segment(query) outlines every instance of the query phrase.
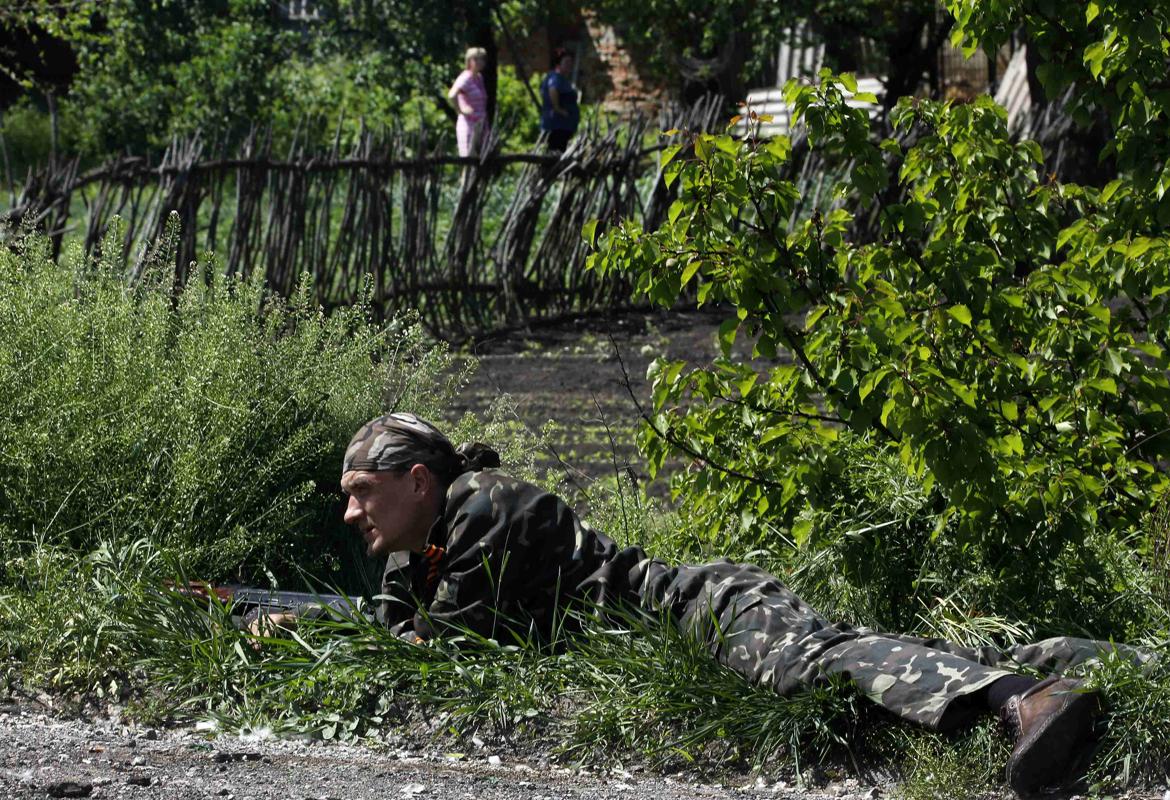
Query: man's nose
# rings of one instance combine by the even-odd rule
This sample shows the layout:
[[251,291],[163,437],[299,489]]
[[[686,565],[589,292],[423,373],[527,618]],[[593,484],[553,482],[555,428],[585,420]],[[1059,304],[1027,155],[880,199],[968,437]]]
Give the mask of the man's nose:
[[360,518],[362,513],[361,507],[358,503],[355,498],[351,496],[348,501],[347,507],[344,514],[344,521],[348,524],[355,525]]

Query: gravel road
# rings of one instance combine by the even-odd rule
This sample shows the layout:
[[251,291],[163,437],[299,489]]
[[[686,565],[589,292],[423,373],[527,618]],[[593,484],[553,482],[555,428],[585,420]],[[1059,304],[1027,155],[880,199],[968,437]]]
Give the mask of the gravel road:
[[192,728],[157,730],[126,726],[116,720],[85,721],[57,718],[30,706],[0,706],[0,796],[8,798],[78,797],[243,800],[315,800],[478,798],[489,800],[597,800],[604,798],[650,800],[801,797],[812,800],[877,798],[881,792],[848,781],[811,793],[782,783],[739,777],[737,785],[712,785],[676,777],[624,772],[602,774],[555,767],[537,760],[493,754],[488,746],[459,758],[439,752],[282,739],[212,735]]
[[[91,721],[54,716],[35,705],[0,703],[0,798],[72,797],[195,800],[428,800],[436,798],[502,800],[750,800],[757,798],[816,800],[870,800],[897,795],[896,786],[868,787],[853,779],[827,783],[814,789],[764,777],[726,776],[721,785],[686,775],[670,776],[635,769],[604,772],[557,767],[537,754],[519,755],[478,743],[469,754],[446,753],[429,747],[373,746],[255,736],[219,735],[192,726],[159,730],[124,724],[115,717]],[[1121,800],[1170,800],[1170,789],[1150,788],[1113,795]],[[1081,800],[1077,795],[1058,794],[1048,800]],[[990,794],[983,800],[1010,800],[1011,796]]]

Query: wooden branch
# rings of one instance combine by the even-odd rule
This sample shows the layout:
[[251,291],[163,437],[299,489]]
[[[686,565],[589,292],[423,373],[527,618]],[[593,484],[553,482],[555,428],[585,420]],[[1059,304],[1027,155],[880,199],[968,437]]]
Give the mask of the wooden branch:
[[[271,130],[254,129],[233,153],[221,142],[205,150],[201,137],[173,141],[159,160],[125,155],[81,174],[77,159],[60,160],[29,176],[21,194],[0,218],[50,230],[59,249],[63,230],[78,230],[87,254],[98,249],[115,213],[126,221],[119,245],[135,279],[160,252],[171,212],[177,212],[181,223],[173,267],[176,288],[184,284],[189,263],[202,251],[220,252],[225,274],[247,277],[259,270],[272,292],[289,293],[307,272],[320,302],[328,308],[357,301],[368,276],[372,281],[374,313],[381,317],[407,307],[417,309],[426,327],[447,338],[464,338],[504,325],[527,326],[531,323],[634,305],[627,278],[601,281],[584,267],[589,248],[579,234],[587,220],[636,216],[653,229],[672,193],[655,188],[655,201],[644,207],[633,188],[658,165],[650,156],[672,141],[641,147],[648,119],[604,131],[590,124],[563,154],[499,152],[497,140],[487,141],[482,156],[463,158],[442,154],[443,139],[420,133],[362,131],[350,148],[342,151],[340,126],[330,147],[311,153],[298,133],[279,157],[273,156]],[[659,121],[678,128],[707,125],[718,106],[709,102]],[[460,180],[453,204],[449,195],[454,177]]]

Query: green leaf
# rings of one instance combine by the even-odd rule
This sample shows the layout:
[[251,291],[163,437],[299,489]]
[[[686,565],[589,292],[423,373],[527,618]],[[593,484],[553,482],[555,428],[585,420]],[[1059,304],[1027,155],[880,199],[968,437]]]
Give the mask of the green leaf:
[[704,162],[708,161],[715,149],[711,137],[707,135],[701,135],[694,140],[694,147],[696,156],[699,160]]
[[1016,455],[1023,455],[1024,453],[1022,438],[1018,432],[1011,432],[1003,437],[1003,441],[1007,446],[1009,452]]
[[770,139],[763,149],[769,154],[780,161],[786,161],[789,157],[791,153],[791,140],[786,136],[777,136]]
[[823,305],[812,308],[808,313],[805,320],[805,330],[811,330],[824,315],[828,311],[828,307]]
[[859,389],[859,399],[863,400],[876,389],[885,378],[893,372],[892,367],[883,367],[875,371],[869,373],[863,380]]
[[1103,392],[1114,395],[1118,395],[1118,388],[1115,379],[1111,377],[1103,377],[1087,381],[1085,385]]
[[1123,184],[1122,179],[1114,179],[1107,184],[1101,192],[1101,201],[1107,203]]
[[955,379],[948,378],[945,382],[962,402],[971,407],[976,407],[976,393],[973,388]]
[[753,372],[753,373],[737,382],[737,387],[742,397],[748,395],[758,379],[758,374]]
[[1009,421],[1014,422],[1018,420],[1019,414],[1018,405],[1012,401],[1002,401],[1000,404],[1000,409],[1003,416]]
[[880,418],[883,425],[888,427],[890,414],[897,408],[898,402],[896,398],[892,397],[887,399],[882,408]]
[[1094,79],[1098,79],[1104,68],[1104,63],[1107,53],[1105,45],[1101,42],[1094,42],[1085,49],[1083,58],[1084,62],[1088,67]]
[[662,154],[662,166],[665,166],[671,163],[681,150],[683,146],[681,143],[670,145],[663,149]]
[[720,325],[717,336],[724,357],[729,357],[740,326],[740,321],[735,318],[725,319]]
[[957,304],[947,308],[947,313],[952,317],[967,327],[971,327],[972,323],[972,315],[968,307],[963,304]]
[[1140,257],[1150,250],[1156,241],[1147,237],[1139,237],[1130,244],[1126,249],[1126,255],[1128,258],[1135,259]]
[[813,530],[813,524],[812,520],[805,518],[795,522],[792,527],[792,537],[798,547],[804,547],[808,542]]
[[698,272],[702,265],[702,261],[698,258],[694,258],[687,264],[682,273],[681,278],[681,286],[685,287],[687,284],[694,276]]
[[586,222],[582,229],[582,237],[590,246],[594,246],[596,241],[596,231],[599,221],[596,219]]
[[714,138],[715,145],[718,149],[728,154],[733,156],[737,155],[742,144],[740,141],[733,139],[729,136],[725,135],[721,135]]

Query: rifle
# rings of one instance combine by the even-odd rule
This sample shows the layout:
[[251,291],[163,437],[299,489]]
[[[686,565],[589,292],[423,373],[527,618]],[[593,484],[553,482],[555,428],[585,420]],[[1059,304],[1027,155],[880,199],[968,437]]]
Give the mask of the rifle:
[[332,594],[282,591],[236,585],[215,586],[201,581],[178,584],[168,581],[167,586],[170,590],[185,596],[210,601],[212,596],[228,608],[233,618],[246,626],[263,614],[309,608],[332,609],[347,616],[364,607],[364,598]]

